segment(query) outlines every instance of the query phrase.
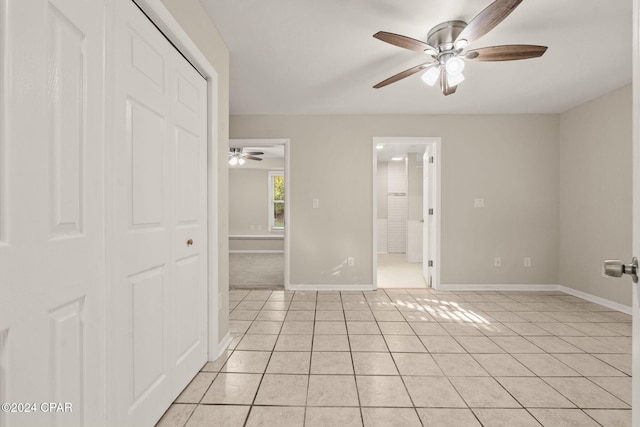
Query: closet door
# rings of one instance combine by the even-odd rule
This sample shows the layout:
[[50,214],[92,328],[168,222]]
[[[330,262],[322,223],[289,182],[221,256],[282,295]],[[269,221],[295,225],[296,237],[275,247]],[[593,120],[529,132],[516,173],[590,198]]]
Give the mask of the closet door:
[[[58,426],[104,425],[104,208],[104,71],[104,3],[99,0],[0,0],[0,275],[0,402],[15,402],[0,412],[0,425],[13,426],[53,425]],[[49,406],[48,402],[61,403],[59,407]]]
[[112,396],[116,397],[115,419],[109,422],[119,426],[153,425],[179,393],[207,361],[207,246],[206,242],[207,206],[207,153],[206,82],[132,2],[123,0],[116,2],[115,110],[112,160],[115,184],[112,198],[113,232],[108,252],[114,271],[112,298],[109,303],[111,333],[108,351],[114,363],[110,370],[115,373]]

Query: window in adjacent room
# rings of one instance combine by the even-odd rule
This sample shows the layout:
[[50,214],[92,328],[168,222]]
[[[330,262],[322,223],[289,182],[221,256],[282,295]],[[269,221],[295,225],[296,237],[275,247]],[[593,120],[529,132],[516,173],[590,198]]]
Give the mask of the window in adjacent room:
[[273,231],[279,231],[284,230],[285,208],[285,192],[284,171],[269,171],[269,229]]

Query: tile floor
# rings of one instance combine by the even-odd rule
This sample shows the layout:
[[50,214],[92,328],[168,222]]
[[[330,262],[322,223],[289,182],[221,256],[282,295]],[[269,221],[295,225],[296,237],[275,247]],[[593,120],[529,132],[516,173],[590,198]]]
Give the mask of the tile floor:
[[403,253],[377,253],[377,282],[378,288],[393,289],[401,288],[424,289],[428,289],[423,274],[422,263],[411,263],[407,262],[407,255]]
[[279,426],[385,426],[631,426],[631,316],[558,292],[441,292],[430,290],[381,290],[373,292],[296,292],[257,290],[231,290],[230,295],[230,329],[234,339],[228,351],[218,361],[207,363],[161,419],[157,426]]

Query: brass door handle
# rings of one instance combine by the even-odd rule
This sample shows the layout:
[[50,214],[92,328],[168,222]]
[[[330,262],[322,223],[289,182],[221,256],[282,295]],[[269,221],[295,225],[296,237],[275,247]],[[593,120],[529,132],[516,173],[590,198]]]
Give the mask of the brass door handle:
[[187,246],[192,246],[193,244],[193,239],[188,239],[186,243],[187,243]]

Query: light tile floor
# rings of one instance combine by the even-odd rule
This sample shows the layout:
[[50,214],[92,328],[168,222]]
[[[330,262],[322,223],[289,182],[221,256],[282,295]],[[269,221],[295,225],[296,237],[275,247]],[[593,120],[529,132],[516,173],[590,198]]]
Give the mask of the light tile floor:
[[426,289],[427,287],[423,276],[422,263],[411,263],[407,262],[407,255],[403,253],[377,253],[377,282],[378,288],[383,288],[387,289],[392,288],[416,288]]
[[555,426],[631,426],[631,316],[558,292],[441,292],[430,290],[381,290],[373,292],[297,292],[258,290],[231,290],[230,295],[230,329],[234,339],[228,351],[218,361],[207,363],[160,420],[157,426],[307,426]]

